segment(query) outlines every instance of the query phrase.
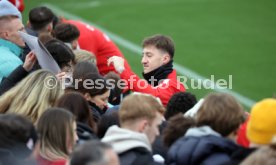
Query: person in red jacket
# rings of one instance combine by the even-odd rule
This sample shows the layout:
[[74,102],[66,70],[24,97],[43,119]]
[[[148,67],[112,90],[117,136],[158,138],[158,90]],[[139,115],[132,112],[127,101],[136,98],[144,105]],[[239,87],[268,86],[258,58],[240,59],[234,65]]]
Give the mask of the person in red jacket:
[[[97,66],[101,75],[105,75],[111,71],[115,71],[114,67],[110,66],[107,65],[107,62],[108,58],[114,55],[124,58],[124,57],[122,53],[119,49],[112,41],[108,36],[98,29],[90,25],[86,24],[83,22],[75,20],[67,20],[63,19],[62,22],[70,23],[71,24],[76,26],[80,32],[80,35],[78,39],[78,43],[80,48],[88,51],[95,55],[97,60]],[[125,67],[130,68],[127,63]]]
[[25,7],[24,4],[24,0],[9,0],[13,5],[17,7],[20,12],[24,12],[23,11]]
[[177,76],[176,71],[173,67],[174,44],[170,37],[162,35],[155,35],[145,39],[143,43],[142,61],[141,62],[143,66],[143,74],[144,80],[141,79],[129,69],[125,67],[127,63],[122,57],[114,56],[108,59],[108,64],[113,64],[116,70],[120,75],[121,79],[126,80],[128,88],[133,91],[138,92],[150,94],[154,96],[159,98],[165,107],[172,95],[178,92],[184,92],[185,88],[183,84],[177,80]]

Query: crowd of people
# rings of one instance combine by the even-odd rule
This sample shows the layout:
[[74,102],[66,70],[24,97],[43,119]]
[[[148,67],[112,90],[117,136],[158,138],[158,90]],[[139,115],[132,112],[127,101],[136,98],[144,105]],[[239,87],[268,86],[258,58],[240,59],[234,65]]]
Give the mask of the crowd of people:
[[[173,67],[173,61],[175,49],[173,40],[169,36],[158,34],[147,37],[142,42],[143,49],[141,62],[143,70],[141,79],[135,74],[119,49],[108,36],[96,28],[78,20],[72,20],[60,17],[49,8],[44,6],[39,6],[30,10],[27,24],[23,25],[21,12],[24,8],[23,0],[19,6],[6,0],[0,0],[0,7],[0,165],[89,165],[151,165],[155,164],[182,165],[233,165],[237,164],[248,165],[269,165],[276,164],[276,102],[275,98],[267,98],[260,101],[253,106],[250,113],[246,112],[237,100],[229,94],[223,93],[211,93],[198,101],[195,95],[186,91],[184,85],[178,81],[176,71]],[[24,41],[20,36],[19,31],[23,32],[38,38],[41,43],[41,47],[46,49],[52,60],[60,69],[60,73],[53,73],[50,68],[42,67],[36,53]]]

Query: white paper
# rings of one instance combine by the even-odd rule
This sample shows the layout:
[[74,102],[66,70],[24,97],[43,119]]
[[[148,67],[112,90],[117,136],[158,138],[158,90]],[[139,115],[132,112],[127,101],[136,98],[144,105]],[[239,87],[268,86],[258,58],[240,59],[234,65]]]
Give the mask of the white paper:
[[59,73],[61,71],[58,65],[54,59],[51,55],[39,40],[38,37],[33,36],[23,32],[19,32],[20,34],[20,35],[24,41],[35,54],[37,58],[38,62],[42,69],[45,69],[50,71],[54,73],[55,74]]

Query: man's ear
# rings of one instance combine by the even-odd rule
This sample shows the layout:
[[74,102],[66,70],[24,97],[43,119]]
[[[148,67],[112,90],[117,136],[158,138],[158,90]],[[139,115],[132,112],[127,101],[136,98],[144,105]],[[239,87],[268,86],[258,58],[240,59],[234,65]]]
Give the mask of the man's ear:
[[9,34],[6,30],[5,32],[0,32],[0,38],[2,38],[6,40],[8,40]]
[[139,121],[138,127],[138,131],[141,133],[143,133],[148,125],[148,121],[144,119],[143,119]]
[[163,65],[168,63],[171,59],[170,55],[167,53],[163,55]]
[[52,32],[53,28],[53,24],[51,23],[50,22],[47,26],[47,32],[50,33]]

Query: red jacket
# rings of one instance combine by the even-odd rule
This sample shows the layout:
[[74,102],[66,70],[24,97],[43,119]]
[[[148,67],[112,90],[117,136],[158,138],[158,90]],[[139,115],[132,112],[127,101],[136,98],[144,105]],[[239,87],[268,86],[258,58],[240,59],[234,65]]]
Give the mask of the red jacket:
[[248,148],[250,144],[250,143],[246,135],[248,120],[249,122],[250,117],[249,113],[246,114],[248,115],[246,121],[242,124],[241,125],[238,131],[237,138],[237,143],[244,147]]
[[25,6],[24,5],[24,0],[8,0],[13,4],[15,5],[13,6],[16,6],[20,12],[23,12]]
[[66,160],[61,160],[51,161],[46,159],[39,155],[36,157],[37,163],[39,165],[66,165],[67,160],[66,162]]
[[130,70],[126,69],[120,74],[121,79],[125,79],[127,83],[127,87],[131,90],[135,92],[147,93],[159,98],[164,106],[166,107],[166,106],[172,95],[178,92],[184,92],[185,88],[183,84],[177,80],[177,77],[176,70],[172,70],[174,71],[168,75],[167,79],[161,82],[158,86],[154,87],[149,84],[146,80],[140,78]]
[[[63,20],[66,22],[74,25],[78,28],[80,32],[80,36],[78,40],[78,41],[80,48],[89,51],[95,55],[97,60],[97,66],[99,70],[100,74],[104,75],[111,71],[115,71],[114,67],[112,66],[107,66],[107,59],[112,56],[116,55],[124,58],[123,54],[121,52],[115,44],[111,41],[109,37],[98,29],[94,27],[79,21],[71,20]],[[129,68],[129,66],[127,63],[126,67]]]

